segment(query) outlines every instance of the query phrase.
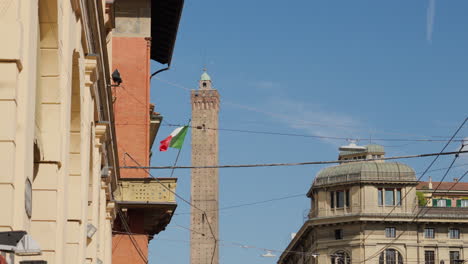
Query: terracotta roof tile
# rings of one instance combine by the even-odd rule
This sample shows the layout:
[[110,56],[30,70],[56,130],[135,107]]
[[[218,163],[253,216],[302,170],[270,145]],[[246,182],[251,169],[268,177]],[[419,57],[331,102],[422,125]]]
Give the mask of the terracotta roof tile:
[[[435,189],[442,190],[448,190],[450,189],[456,191],[468,191],[468,182],[432,182],[432,189],[435,190]],[[418,190],[428,190],[429,182],[419,182],[419,183],[416,188]],[[440,187],[437,186],[441,185],[440,186]]]

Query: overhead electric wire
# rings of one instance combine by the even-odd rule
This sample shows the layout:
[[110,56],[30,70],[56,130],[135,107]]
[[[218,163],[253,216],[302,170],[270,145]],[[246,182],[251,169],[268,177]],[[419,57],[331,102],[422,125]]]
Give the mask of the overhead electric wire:
[[263,167],[292,166],[313,165],[334,164],[375,161],[386,160],[406,159],[415,158],[419,158],[435,156],[453,155],[463,153],[468,153],[468,150],[459,152],[457,151],[453,152],[449,152],[429,153],[412,155],[400,156],[386,157],[373,159],[363,160],[343,160],[321,161],[300,162],[292,163],[276,163],[254,164],[248,164],[226,165],[204,166],[125,166],[119,168],[123,169],[202,169],[225,168],[240,168]]
[[[291,120],[291,116],[289,115],[280,114],[267,111],[250,106],[230,102],[226,101],[222,101],[226,104],[230,105],[250,111],[254,111],[255,112],[277,117],[284,118]],[[359,128],[355,126],[350,126],[338,124],[328,124],[312,122],[305,120],[296,120],[304,124],[313,126],[324,127],[347,128]],[[187,91],[191,91],[196,89],[187,88],[186,86],[155,77],[160,81],[181,89]],[[405,133],[398,133],[386,132],[379,131],[378,134],[402,135],[407,136],[412,136],[411,134]],[[443,136],[427,136],[425,137],[439,138],[443,138]]]
[[[146,173],[164,188],[168,191],[173,194],[187,204],[192,207],[202,212],[203,213],[205,213],[205,211],[194,205],[189,201],[175,192],[173,191],[168,187],[162,183],[161,182],[158,178],[153,176],[148,170],[143,167],[137,167],[144,170],[145,170]],[[128,156],[133,162],[140,166],[140,163],[133,158],[128,152],[125,152],[124,155]],[[209,226],[211,231],[211,223],[210,225],[208,218],[207,220]],[[212,235],[216,240],[216,238],[214,235],[214,233],[212,233]]]
[[[156,182],[160,184],[164,188],[186,203],[193,208],[194,208],[202,212],[202,213],[205,217],[214,242],[213,252],[211,260],[211,264],[213,264],[214,256],[216,253],[216,249],[218,241],[218,239],[215,235],[213,231],[212,226],[208,217],[205,211],[194,205],[190,202],[170,189],[170,188],[164,185],[159,179],[155,177],[150,173],[148,169],[144,169],[144,170],[151,178],[156,179]],[[139,166],[141,166],[141,164],[136,160],[127,152],[123,155],[127,155],[133,162]]]
[[[447,169],[445,173],[440,181],[441,182],[443,182],[446,177],[452,168],[454,164],[459,156],[459,154],[458,154],[456,155],[455,155],[450,165]],[[440,188],[441,184],[439,184],[433,191],[434,193]],[[417,219],[419,218],[419,214],[423,211],[419,211],[416,216],[415,219]],[[462,144],[462,145],[460,148],[459,152],[462,151],[465,145]],[[428,206],[427,205],[429,201],[430,200],[426,200],[424,206]],[[427,210],[422,213],[421,217],[425,215],[427,212]],[[457,184],[458,182],[454,183]]]
[[[450,139],[444,146],[438,155],[434,155],[436,156],[425,170],[417,180],[418,181],[427,173],[440,156],[444,153],[445,149],[449,146],[451,142],[456,136],[463,127],[468,120],[466,117],[460,126],[459,126]],[[389,243],[382,249],[378,251],[370,257],[363,260],[357,263],[364,263],[369,260],[375,258],[383,252],[402,236],[406,232],[403,231]],[[445,172],[444,178],[448,173],[452,167],[456,159],[460,153],[464,153],[463,149],[464,145],[462,145],[459,151],[455,153],[455,158],[451,164],[448,168],[446,174]],[[384,218],[382,222],[386,220],[393,212],[397,207],[395,204],[392,209]],[[400,203],[405,199],[410,192],[416,186],[412,186],[401,199]],[[415,222],[420,212],[418,212],[411,222]],[[369,233],[364,240],[367,240],[374,230]]]
[[118,209],[117,213],[121,220],[122,224],[124,228],[127,232],[128,237],[129,237],[131,242],[136,250],[139,256],[140,256],[144,263],[148,263],[148,260],[140,247],[135,239],[131,233],[131,232],[130,228],[120,209]]
[[[266,203],[274,201],[276,201],[294,198],[297,197],[302,197],[306,195],[304,192],[303,194],[299,194],[287,196],[276,198],[260,201],[248,203],[240,204],[229,206],[223,207],[216,210],[208,210],[208,212],[219,211],[236,208],[242,207],[249,206]],[[182,215],[191,214],[188,212],[185,212],[181,213],[175,213],[175,215]]]
[[[190,128],[195,129],[215,130],[220,131],[238,132],[242,133],[259,134],[271,135],[286,136],[296,137],[315,138],[322,139],[345,140],[351,140],[349,139],[360,141],[375,141],[408,142],[447,142],[449,139],[418,139],[400,138],[402,139],[396,138],[366,138],[344,137],[323,136],[306,134],[287,133],[267,131],[244,130],[242,129],[217,128],[213,128],[198,126],[189,126]],[[171,124],[166,122],[166,124],[162,124],[162,126],[176,127],[180,127],[185,125],[175,124]],[[456,141],[462,142],[464,139],[451,140]]]
[[[265,200],[258,201],[247,203],[228,206],[220,208],[217,210],[208,210],[211,211],[222,211],[230,209],[238,208],[243,207],[256,205],[270,202],[277,201],[294,198],[306,196],[305,192],[304,194],[300,194],[285,196],[277,198],[273,198]],[[427,171],[430,172],[438,171],[442,170],[445,170],[449,167],[445,167],[443,168],[439,168]],[[452,166],[452,168],[468,166],[468,163],[465,164],[462,164],[454,166]],[[180,213],[176,213],[173,215],[186,215],[191,213],[189,212],[184,212]],[[466,173],[458,180],[460,181],[465,177]],[[415,174],[419,175],[423,172],[418,172]],[[452,186],[453,187],[456,183]]]
[[454,186],[455,188],[455,185],[462,181],[464,177],[468,174],[468,169],[451,187],[447,190],[445,190],[447,191],[443,194],[446,195],[453,189]]

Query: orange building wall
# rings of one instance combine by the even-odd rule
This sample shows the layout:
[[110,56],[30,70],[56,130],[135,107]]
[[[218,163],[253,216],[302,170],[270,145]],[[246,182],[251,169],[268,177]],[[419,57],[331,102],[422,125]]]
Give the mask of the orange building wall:
[[[129,236],[125,234],[117,234],[113,236],[112,246],[113,264],[147,264],[146,260],[148,259],[148,235],[132,235],[133,242]],[[144,257],[142,258],[133,243],[135,243],[138,245]]]
[[[113,37],[112,44],[113,60],[112,71],[118,69],[123,81],[120,87],[113,87],[114,100],[115,124],[120,166],[149,166],[149,126],[150,118],[149,111],[150,89],[149,80],[150,72],[150,40],[142,37]],[[148,236],[144,234],[143,226],[144,212],[128,210],[127,215],[127,221],[130,227],[130,233],[136,233],[129,236],[118,232],[128,232],[122,226],[118,217],[113,229],[117,231],[113,236],[112,264],[146,264],[145,259],[148,259]],[[120,168],[121,178],[145,178],[150,176],[144,170],[125,169]],[[132,158],[124,154],[129,154]]]
[[[150,72],[150,40],[142,37],[113,37],[112,52],[113,59],[112,71],[118,69],[123,81],[120,87],[113,87],[113,91],[115,98],[114,106],[117,140],[118,148],[119,152],[120,166],[149,166],[149,124],[150,120],[149,111],[150,89],[149,80]],[[143,170],[127,169],[120,169],[121,178],[143,178],[148,177],[147,173]],[[132,156],[138,163],[134,162],[129,156],[125,155],[126,152]]]

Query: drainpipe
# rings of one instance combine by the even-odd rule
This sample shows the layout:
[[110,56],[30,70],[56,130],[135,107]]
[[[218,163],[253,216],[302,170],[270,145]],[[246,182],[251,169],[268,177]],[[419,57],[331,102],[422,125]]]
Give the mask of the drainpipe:
[[153,77],[161,72],[165,71],[170,69],[170,64],[167,64],[169,65],[165,68],[158,70],[151,74],[150,78],[150,82]]

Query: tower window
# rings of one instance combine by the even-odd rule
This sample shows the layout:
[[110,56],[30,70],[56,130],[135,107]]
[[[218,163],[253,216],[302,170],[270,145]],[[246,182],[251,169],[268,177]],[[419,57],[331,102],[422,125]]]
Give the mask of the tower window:
[[203,82],[202,85],[203,87],[207,87],[207,86],[206,82]]

